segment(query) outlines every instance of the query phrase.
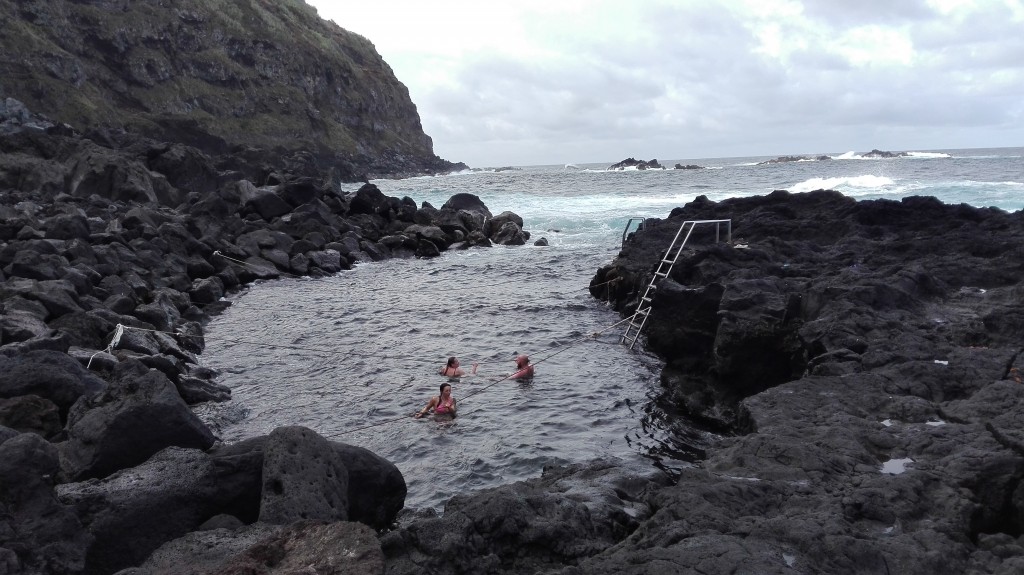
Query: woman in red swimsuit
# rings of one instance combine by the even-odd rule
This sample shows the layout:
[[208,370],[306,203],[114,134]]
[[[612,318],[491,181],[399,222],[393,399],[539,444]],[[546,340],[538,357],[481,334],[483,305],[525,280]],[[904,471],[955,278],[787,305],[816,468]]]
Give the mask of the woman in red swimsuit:
[[440,394],[431,398],[427,405],[413,416],[419,418],[426,414],[433,408],[435,415],[448,415],[455,418],[456,412],[456,401],[451,395],[451,384],[447,383],[440,384]]

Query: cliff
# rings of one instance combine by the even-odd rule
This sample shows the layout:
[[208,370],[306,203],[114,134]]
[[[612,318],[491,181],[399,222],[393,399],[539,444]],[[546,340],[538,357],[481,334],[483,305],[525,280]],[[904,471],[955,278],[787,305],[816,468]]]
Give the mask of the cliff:
[[408,91],[367,39],[321,19],[314,8],[299,0],[189,0],[131,2],[126,0],[73,1],[0,1],[0,95],[21,100],[32,110],[91,136],[95,140],[123,146],[126,135],[186,144],[218,157],[221,166],[251,175],[257,166],[290,158],[302,175],[334,172],[340,179],[354,181],[364,176],[432,173],[461,167],[436,157]]

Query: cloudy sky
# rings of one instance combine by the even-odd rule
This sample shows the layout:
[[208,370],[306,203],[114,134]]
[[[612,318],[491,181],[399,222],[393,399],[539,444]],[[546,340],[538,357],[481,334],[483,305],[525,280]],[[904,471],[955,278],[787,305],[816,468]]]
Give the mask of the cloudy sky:
[[306,0],[326,19],[368,38],[407,87],[439,156],[475,167],[617,161],[627,157],[666,160],[883,150],[899,151],[1024,145],[1024,0],[506,0],[494,3],[477,0],[377,0],[373,2]]

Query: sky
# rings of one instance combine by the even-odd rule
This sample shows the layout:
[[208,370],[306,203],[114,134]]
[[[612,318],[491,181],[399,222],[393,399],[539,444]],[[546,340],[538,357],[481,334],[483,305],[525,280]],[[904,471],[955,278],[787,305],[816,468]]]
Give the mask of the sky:
[[369,39],[408,90],[438,156],[475,167],[614,162],[630,157],[659,161],[727,157],[805,155],[877,150],[895,151],[1024,146],[1024,0],[527,0],[376,0],[372,2],[306,0],[322,17]]

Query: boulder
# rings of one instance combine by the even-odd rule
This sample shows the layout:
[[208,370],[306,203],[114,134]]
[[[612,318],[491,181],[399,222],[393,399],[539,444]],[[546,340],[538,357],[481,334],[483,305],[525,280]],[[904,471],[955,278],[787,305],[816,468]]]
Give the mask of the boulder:
[[387,215],[391,207],[389,199],[375,185],[367,183],[362,186],[352,195],[349,205],[349,213],[354,214]]
[[14,342],[25,341],[33,338],[49,336],[53,330],[37,315],[25,311],[15,310],[0,315],[0,343],[6,344]]
[[61,463],[64,476],[73,481],[94,477],[104,477],[118,470],[137,465],[164,448],[172,446],[208,449],[216,439],[209,430],[189,409],[173,385],[163,373],[143,366],[137,362],[127,361],[118,365],[113,375],[114,379],[104,392],[78,401],[69,413],[67,427],[68,440],[61,448]]
[[519,225],[511,221],[507,221],[491,235],[490,239],[495,243],[502,245],[525,245],[526,241],[529,237],[527,233],[523,231]]
[[364,448],[339,442],[331,441],[331,446],[339,456],[348,472],[348,520],[363,523],[377,530],[388,529],[404,506],[407,488],[404,478],[396,466]]
[[0,564],[10,573],[82,573],[86,562],[86,549],[91,540],[74,512],[59,502],[54,491],[54,480],[59,469],[57,449],[40,436],[33,433],[23,433],[0,443],[0,507],[5,511],[0,518],[0,547],[9,553],[0,552]]
[[262,493],[259,520],[268,523],[285,524],[304,519],[331,521],[343,521],[348,519],[349,498],[349,477],[345,462],[328,441],[304,427],[280,427],[270,433],[263,447]]
[[88,371],[80,364],[65,353],[55,351],[39,350],[12,357],[0,355],[0,397],[8,398],[27,395],[35,395],[49,400],[58,406],[65,413],[80,397],[95,394],[107,387],[104,381]]
[[46,439],[51,439],[59,435],[63,428],[58,407],[53,402],[35,395],[28,395],[4,399],[0,399],[0,424],[23,433],[34,433]]
[[279,186],[276,192],[286,203],[293,207],[297,207],[312,201],[322,193],[311,178],[301,178],[301,179],[290,181]]
[[239,182],[240,200],[244,212],[254,213],[266,221],[282,216],[292,211],[292,207],[271,188],[257,188],[248,182]]
[[210,517],[219,513],[224,506],[219,497],[229,495],[218,485],[218,470],[212,458],[199,450],[173,447],[162,450],[133,468],[120,471],[102,480],[58,485],[59,500],[75,509],[87,526],[92,542],[88,549],[86,574],[111,573],[140,563],[153,551],[165,542],[182,536],[195,529]]
[[441,210],[450,210],[456,212],[463,210],[483,216],[483,219],[490,219],[492,215],[488,208],[478,196],[468,193],[457,193],[450,197],[442,206]]

